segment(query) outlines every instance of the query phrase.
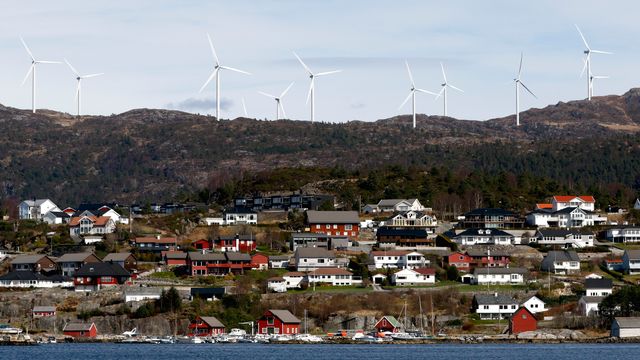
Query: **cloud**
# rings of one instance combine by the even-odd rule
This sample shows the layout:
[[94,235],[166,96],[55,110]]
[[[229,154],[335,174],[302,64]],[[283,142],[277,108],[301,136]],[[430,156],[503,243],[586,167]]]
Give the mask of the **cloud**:
[[[165,106],[170,109],[189,111],[202,111],[202,112],[215,110],[216,103],[214,99],[206,98],[195,98],[191,97],[176,103],[169,103]],[[231,108],[233,104],[232,100],[226,99],[221,100],[220,108],[223,110],[227,110]]]

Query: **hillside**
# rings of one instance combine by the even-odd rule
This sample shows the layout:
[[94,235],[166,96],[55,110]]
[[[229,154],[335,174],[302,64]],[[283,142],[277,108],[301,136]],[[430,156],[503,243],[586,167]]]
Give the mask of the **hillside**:
[[63,204],[90,201],[172,200],[178,193],[195,191],[219,177],[243,173],[247,174],[284,167],[343,167],[349,169],[369,169],[387,165],[445,166],[454,169],[475,169],[485,171],[530,171],[562,181],[591,181],[631,185],[640,171],[639,149],[640,145],[640,89],[633,89],[621,96],[596,97],[591,101],[574,101],[521,112],[522,126],[516,129],[514,116],[484,121],[459,120],[437,116],[418,115],[418,129],[411,129],[411,116],[402,116],[371,122],[354,121],[340,124],[296,121],[263,121],[243,118],[218,122],[212,117],[167,110],[138,109],[111,116],[87,116],[77,119],[69,115],[46,110],[33,114],[29,111],[0,106],[0,197],[49,197]]

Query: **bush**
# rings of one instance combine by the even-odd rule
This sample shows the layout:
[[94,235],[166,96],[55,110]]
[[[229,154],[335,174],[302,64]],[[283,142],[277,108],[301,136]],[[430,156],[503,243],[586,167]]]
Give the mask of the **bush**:
[[135,318],[146,318],[155,315],[155,307],[153,303],[149,302],[148,302],[139,307],[135,312],[134,315]]

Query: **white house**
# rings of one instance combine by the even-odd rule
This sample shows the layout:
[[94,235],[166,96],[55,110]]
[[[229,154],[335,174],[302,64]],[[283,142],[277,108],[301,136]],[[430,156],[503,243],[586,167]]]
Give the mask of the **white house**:
[[457,243],[464,246],[481,245],[513,245],[515,242],[515,236],[502,230],[494,228],[487,229],[475,228],[465,230],[452,239]]
[[219,226],[225,225],[224,218],[222,217],[205,217],[201,219],[201,221],[204,225],[208,226],[217,225],[221,225]]
[[572,250],[566,250],[562,251],[549,251],[547,255],[544,258],[541,264],[541,270],[558,274],[574,274],[580,272],[580,260],[576,252]]
[[526,220],[529,225],[535,226],[540,228],[547,227],[570,228],[579,228],[587,226],[601,225],[606,223],[607,218],[596,213],[579,207],[567,207],[557,211],[549,209],[537,209],[531,212],[526,215]]
[[503,294],[493,293],[495,294],[476,294],[473,299],[473,308],[475,313],[479,315],[480,319],[486,320],[489,319],[505,319],[510,317],[518,308],[518,302],[510,296]]
[[109,234],[115,232],[116,228],[115,222],[110,217],[104,216],[99,217],[91,216],[84,216],[80,217],[72,217],[69,222],[70,235],[90,235]]
[[604,297],[612,294],[613,290],[613,284],[611,279],[607,279],[603,278],[597,279],[591,278],[585,280],[585,284],[586,296],[600,296]]
[[70,278],[57,275],[46,276],[42,274],[29,271],[12,271],[0,276],[0,287],[15,288],[55,288],[53,287],[69,288],[73,287],[73,280]]
[[611,337],[627,338],[628,337],[640,337],[640,317],[616,317],[612,323],[611,328]]
[[225,225],[235,225],[244,224],[253,225],[257,225],[258,221],[258,216],[257,212],[247,208],[242,208],[236,207],[236,208],[225,210],[223,216]]
[[597,315],[599,310],[599,305],[605,297],[603,296],[582,296],[578,302],[578,309],[580,313],[585,316]]
[[391,279],[392,283],[397,286],[403,286],[426,285],[431,285],[435,284],[435,269],[431,268],[419,268],[411,269],[407,268],[392,274]]
[[42,221],[45,214],[50,211],[61,211],[56,204],[49,199],[35,199],[33,200],[25,200],[21,202],[18,206],[19,218],[21,220],[33,220]]
[[307,274],[300,272],[288,272],[279,277],[275,277],[268,279],[267,284],[267,289],[276,292],[285,292],[290,289],[296,289],[301,288],[303,283],[307,282]]
[[424,211],[425,207],[422,205],[418,199],[381,199],[377,205],[380,212],[401,212],[413,210],[414,211]]
[[507,267],[486,267],[482,268],[475,268],[471,278],[471,283],[480,285],[495,284],[509,285],[524,284],[525,277],[528,273],[527,269],[515,267],[511,268]]
[[613,228],[607,229],[605,236],[608,241],[619,243],[635,243],[640,242],[640,227],[619,227],[617,228]]
[[530,238],[530,243],[537,243],[541,245],[553,246],[556,245],[566,248],[571,248],[569,247],[577,248],[592,247],[594,244],[594,234],[591,232],[574,229],[571,230],[567,229],[539,229],[536,233],[534,237]]
[[337,264],[334,252],[323,248],[313,247],[299,247],[295,252],[294,256],[295,264],[297,271],[313,271],[320,268],[329,268],[336,267]]
[[286,269],[289,265],[290,257],[286,255],[281,255],[279,256],[269,256],[268,258],[269,268],[272,269],[278,269],[282,268]]
[[567,208],[580,208],[591,212],[595,211],[595,198],[592,196],[588,196],[584,195],[580,196],[572,196],[574,195],[563,196],[555,195],[552,200],[552,211],[558,211]]
[[400,268],[398,269],[424,267],[430,264],[430,261],[424,257],[424,255],[418,252],[403,251],[397,250],[391,250],[387,251],[371,251],[369,257],[373,262],[376,269],[389,268]]
[[388,226],[401,227],[435,227],[438,225],[437,218],[433,215],[421,211],[411,210],[409,211],[403,211],[391,217],[387,222]]
[[640,273],[640,250],[625,250],[625,252],[622,259],[623,263],[622,267],[626,273],[631,274],[636,274]]
[[325,283],[330,284],[333,286],[350,286],[356,284],[361,284],[363,280],[359,277],[354,277],[352,273],[346,269],[338,268],[320,268],[315,270],[308,273],[307,278],[310,285],[314,283]]
[[65,224],[69,222],[70,216],[70,215],[62,211],[58,211],[52,210],[44,214],[42,220],[48,224],[53,225]]
[[125,302],[132,302],[161,299],[162,288],[158,287],[126,287],[124,291],[124,298]]
[[534,314],[547,311],[546,306],[545,308],[546,304],[543,301],[536,296],[535,295],[530,297],[520,305],[524,307],[532,313]]

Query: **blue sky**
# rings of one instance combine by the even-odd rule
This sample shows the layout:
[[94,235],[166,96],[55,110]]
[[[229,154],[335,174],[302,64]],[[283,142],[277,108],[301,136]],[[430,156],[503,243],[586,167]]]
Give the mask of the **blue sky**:
[[[272,119],[275,115],[274,102],[256,92],[280,93],[292,80],[296,82],[283,102],[290,119],[309,119],[309,107],[305,103],[309,79],[292,54],[295,50],[315,72],[340,69],[344,72],[317,79],[316,120],[332,122],[355,120],[371,121],[411,112],[409,104],[398,110],[410,87],[403,60],[409,60],[418,87],[439,92],[441,80],[439,61],[446,65],[448,81],[466,91],[462,94],[450,91],[449,115],[459,118],[483,120],[515,113],[513,78],[517,70],[521,50],[524,54],[523,82],[538,95],[538,100],[523,94],[521,108],[538,107],[586,97],[586,79],[580,77],[584,47],[574,26],[577,22],[593,49],[612,51],[613,55],[593,56],[593,74],[612,76],[595,84],[595,95],[620,94],[640,84],[638,69],[640,26],[636,20],[640,5],[637,1],[351,1],[238,0],[232,1],[2,1],[0,5],[0,104],[21,108],[30,108],[30,83],[19,86],[31,63],[18,38],[23,36],[36,57],[46,60],[68,59],[81,73],[105,72],[104,76],[83,82],[83,112],[94,114],[120,113],[134,108],[174,108],[197,113],[214,113],[214,86],[198,92],[212,70],[213,61],[205,34],[210,32],[222,63],[251,72],[252,76],[226,72],[222,78],[222,118],[234,118],[243,114],[241,99],[245,99],[249,117]],[[74,113],[75,78],[65,65],[43,65],[38,68],[38,107]],[[442,102],[426,95],[418,97],[418,113],[442,114]]]

